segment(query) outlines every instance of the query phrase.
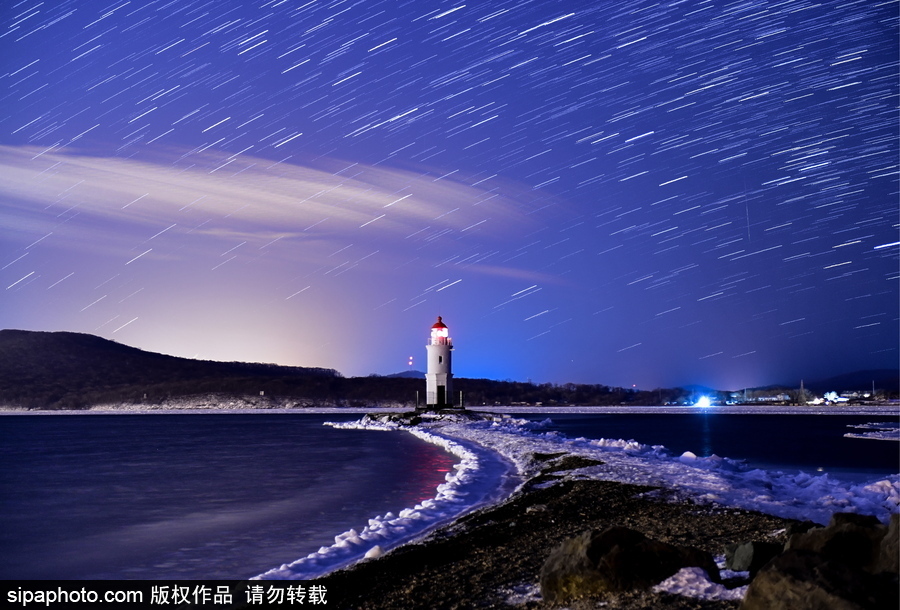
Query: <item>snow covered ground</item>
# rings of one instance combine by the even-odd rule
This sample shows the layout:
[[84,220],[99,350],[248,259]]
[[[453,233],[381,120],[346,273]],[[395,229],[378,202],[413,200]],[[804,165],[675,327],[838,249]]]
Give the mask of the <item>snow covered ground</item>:
[[[472,440],[497,451],[513,462],[524,475],[532,475],[539,466],[530,457],[533,452],[554,453],[562,451],[603,461],[603,465],[580,469],[569,476],[660,486],[676,494],[688,496],[698,501],[706,501],[826,524],[834,512],[845,511],[876,515],[882,522],[888,522],[891,513],[900,511],[900,474],[859,484],[836,480],[827,475],[789,474],[747,468],[740,462],[716,456],[701,458],[689,452],[673,456],[664,447],[643,445],[634,441],[618,439],[571,439],[554,432],[542,432],[539,424],[500,415],[492,422],[435,424],[441,434]],[[703,570],[687,568],[656,586],[655,590],[704,599],[742,599],[747,587],[731,590],[710,581]]]
[[713,501],[724,505],[755,510],[785,517],[811,520],[826,524],[834,511],[849,511],[875,515],[885,523],[900,506],[900,474],[863,483],[851,483],[835,479],[826,474],[816,476],[805,473],[786,473],[747,468],[742,462],[716,456],[701,458],[689,452],[674,456],[662,446],[647,446],[632,440],[569,438],[554,432],[542,432],[540,424],[505,416],[496,416],[492,422],[443,422],[430,424],[433,433],[472,441],[496,451],[514,463],[526,477],[539,467],[530,457],[533,452],[549,453],[562,451],[603,461],[603,465],[580,469],[573,476],[659,486],[700,501]]
[[[318,414],[347,413],[397,413],[409,411],[409,407],[363,407],[307,406],[294,402],[265,397],[236,397],[211,395],[203,397],[192,396],[169,399],[161,404],[151,405],[140,403],[113,403],[94,406],[87,410],[30,410],[12,406],[0,405],[0,414],[73,415],[115,413],[158,414],[203,413],[295,413]],[[474,411],[511,414],[534,413],[559,414],[690,414],[707,413],[777,415],[783,414],[802,415],[877,415],[897,419],[900,414],[900,405],[879,404],[875,405],[835,405],[801,406],[735,405],[701,407],[697,406],[566,406],[562,407],[508,406],[472,406]]]
[[[314,577],[366,557],[376,556],[388,549],[423,536],[437,526],[485,504],[503,499],[512,489],[514,481],[523,481],[539,472],[543,464],[533,458],[533,453],[567,453],[597,460],[604,464],[571,471],[569,477],[606,480],[660,487],[662,497],[689,497],[699,502],[710,502],[826,524],[834,512],[845,511],[874,515],[886,523],[893,512],[900,512],[900,474],[858,483],[843,481],[828,476],[752,469],[740,462],[717,456],[701,458],[690,452],[675,456],[661,446],[648,446],[631,440],[570,438],[544,429],[544,424],[498,414],[482,422],[456,417],[435,417],[413,428],[402,428],[423,439],[444,446],[462,460],[439,488],[434,499],[398,513],[375,517],[362,532],[351,530],[336,537],[334,545],[261,575],[257,578],[301,579]],[[728,591],[695,572],[686,571],[660,584],[661,590],[698,597],[720,599],[743,595],[742,591]],[[384,417],[335,426],[395,431],[401,427]],[[495,461],[490,472],[483,471],[493,453],[514,469],[504,473]],[[487,487],[505,482],[501,492],[490,493]]]

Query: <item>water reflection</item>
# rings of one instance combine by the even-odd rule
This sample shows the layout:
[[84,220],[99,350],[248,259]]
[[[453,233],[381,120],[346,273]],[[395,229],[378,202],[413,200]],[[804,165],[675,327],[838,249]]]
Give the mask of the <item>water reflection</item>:
[[713,452],[712,445],[712,437],[709,419],[711,415],[705,411],[701,416],[702,420],[702,451],[701,456],[706,457],[711,456]]

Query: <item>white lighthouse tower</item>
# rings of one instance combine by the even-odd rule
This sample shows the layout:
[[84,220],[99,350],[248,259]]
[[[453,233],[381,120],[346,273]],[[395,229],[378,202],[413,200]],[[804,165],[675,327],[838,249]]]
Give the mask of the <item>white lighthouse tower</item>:
[[427,407],[442,408],[452,406],[452,388],[451,351],[453,347],[448,328],[443,322],[439,315],[437,321],[432,327],[427,345],[426,400]]

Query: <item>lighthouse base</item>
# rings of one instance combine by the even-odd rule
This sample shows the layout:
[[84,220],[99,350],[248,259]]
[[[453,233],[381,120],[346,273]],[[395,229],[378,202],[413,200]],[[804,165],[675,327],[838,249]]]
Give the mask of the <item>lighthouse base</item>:
[[460,414],[469,414],[474,412],[468,410],[463,407],[459,407],[450,405],[439,406],[435,405],[419,406],[415,410],[416,414],[430,413],[439,415]]
[[459,393],[459,404],[455,405],[451,402],[452,398],[446,391],[443,386],[437,386],[437,391],[427,391],[425,404],[420,404],[418,391],[416,394],[416,411],[419,412],[429,411],[434,412],[458,412],[465,411],[462,392]]
[[452,406],[452,403],[448,402],[448,394],[446,385],[441,384],[435,386],[434,390],[427,391],[426,396],[426,402],[428,406],[435,407],[447,407]]

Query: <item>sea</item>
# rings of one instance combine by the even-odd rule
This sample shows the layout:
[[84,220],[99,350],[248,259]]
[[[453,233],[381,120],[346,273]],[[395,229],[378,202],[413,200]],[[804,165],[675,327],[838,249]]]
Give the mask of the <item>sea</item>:
[[411,506],[432,497],[457,459],[440,448],[407,434],[333,429],[322,422],[358,419],[361,415],[250,414],[4,415],[0,422],[0,579],[242,579],[251,577],[334,543],[334,536],[354,526],[363,527],[370,517]]
[[749,467],[788,472],[803,471],[810,474],[826,473],[833,477],[856,482],[900,472],[900,453],[897,442],[850,437],[845,434],[861,431],[858,426],[883,422],[887,428],[897,428],[897,417],[885,418],[877,415],[721,414],[712,409],[701,413],[621,414],[554,414],[549,416],[545,413],[517,415],[537,422],[546,421],[545,429],[557,431],[574,438],[578,437],[635,440],[646,445],[662,445],[676,456],[688,451],[702,457],[716,455],[744,461]]
[[[371,517],[408,508],[431,497],[459,459],[432,444],[405,433],[339,429],[323,425],[324,421],[352,421],[358,414],[243,413],[239,414],[148,414],[4,415],[0,421],[0,579],[247,579],[334,543],[334,536],[353,528],[361,530]],[[899,472],[897,442],[844,437],[855,426],[879,421],[877,416],[676,414],[534,414],[515,415],[570,437],[633,439],[648,445],[663,445],[676,456],[685,451],[744,460],[754,468],[817,473],[861,482]]]

